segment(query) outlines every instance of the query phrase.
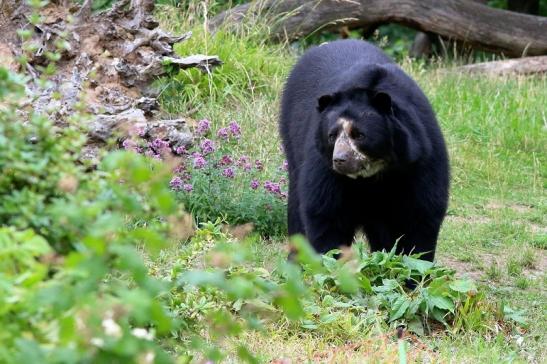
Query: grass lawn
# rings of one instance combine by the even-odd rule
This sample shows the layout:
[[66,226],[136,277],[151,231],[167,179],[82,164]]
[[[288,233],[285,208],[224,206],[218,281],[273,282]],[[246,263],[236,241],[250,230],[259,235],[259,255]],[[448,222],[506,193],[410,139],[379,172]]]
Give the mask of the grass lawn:
[[[440,235],[437,258],[440,264],[454,268],[459,275],[473,278],[491,302],[503,302],[517,310],[523,310],[528,326],[506,332],[500,327],[490,327],[487,335],[472,331],[456,334],[440,330],[421,337],[409,335],[407,353],[410,362],[498,363],[503,362],[524,362],[541,363],[547,360],[545,345],[547,341],[547,198],[545,186],[547,154],[547,80],[546,76],[497,78],[473,77],[445,71],[441,65],[425,67],[408,62],[402,65],[420,84],[434,107],[449,147],[452,171],[450,207]],[[226,63],[209,76],[193,71],[186,72],[167,82],[163,103],[166,110],[191,116],[195,119],[207,118],[216,126],[224,126],[234,119],[242,125],[241,152],[261,158],[267,168],[277,168],[282,158],[277,130],[277,112],[283,81],[297,55],[287,47],[262,43],[256,34],[206,36],[197,29],[193,39],[179,46],[180,54],[198,53],[217,54]],[[386,331],[380,326],[364,330],[353,330],[348,322],[339,322],[326,328],[306,330],[285,322],[274,321],[261,333],[247,333],[240,339],[265,362],[282,363],[323,362],[381,363],[399,361],[395,331]],[[256,265],[270,269],[272,262],[285,256],[286,237],[256,241]],[[162,27],[175,32],[187,29],[188,20],[170,11],[161,11]]]

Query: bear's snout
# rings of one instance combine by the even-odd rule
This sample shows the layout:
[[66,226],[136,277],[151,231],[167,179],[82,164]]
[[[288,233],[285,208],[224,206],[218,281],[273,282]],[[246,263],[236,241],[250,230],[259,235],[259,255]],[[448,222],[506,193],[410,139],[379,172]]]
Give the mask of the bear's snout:
[[364,166],[363,163],[367,158],[355,149],[358,149],[352,145],[352,141],[345,129],[341,131],[336,140],[334,147],[332,159],[332,168],[337,172],[344,175],[352,175],[356,174],[362,170]]
[[363,167],[360,161],[352,150],[344,150],[333,154],[332,162],[333,168],[338,173],[346,175],[350,175],[358,173]]

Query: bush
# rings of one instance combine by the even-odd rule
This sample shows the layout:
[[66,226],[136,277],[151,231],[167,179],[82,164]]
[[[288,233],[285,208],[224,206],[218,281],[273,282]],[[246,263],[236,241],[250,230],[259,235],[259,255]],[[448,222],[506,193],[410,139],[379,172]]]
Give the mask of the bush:
[[[170,240],[166,224],[156,217],[180,216],[168,187],[168,174],[161,173],[162,167],[142,157],[124,153],[113,153],[106,158],[96,172],[87,174],[78,162],[78,154],[84,140],[76,127],[56,129],[45,116],[31,114],[27,123],[20,122],[17,111],[23,102],[23,79],[0,68],[0,77],[5,89],[18,94],[1,94],[0,125],[0,212],[0,315],[1,334],[0,362],[93,362],[136,361],[140,358],[156,357],[157,362],[166,362],[168,357],[158,344],[149,338],[164,336],[179,325],[156,296],[169,286],[149,276],[136,248],[143,245],[156,251]],[[138,220],[147,220],[146,227],[137,227],[130,223]]]
[[280,236],[286,232],[286,197],[287,179],[285,162],[272,170],[266,171],[263,161],[238,153],[238,147],[241,136],[241,126],[234,120],[227,126],[213,130],[208,119],[202,119],[194,130],[195,136],[194,145],[188,149],[179,146],[175,151],[179,158],[173,158],[168,143],[158,139],[148,143],[141,139],[126,139],[122,145],[128,150],[144,154],[159,160],[166,159],[172,165],[174,174],[170,182],[171,188],[177,192],[178,199],[199,223],[213,221],[219,218],[232,225],[252,223],[257,232],[265,236]]

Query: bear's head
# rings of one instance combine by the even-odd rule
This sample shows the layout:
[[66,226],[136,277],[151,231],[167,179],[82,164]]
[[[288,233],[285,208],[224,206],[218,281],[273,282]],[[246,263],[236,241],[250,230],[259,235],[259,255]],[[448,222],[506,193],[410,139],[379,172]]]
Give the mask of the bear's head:
[[396,164],[416,162],[422,152],[423,147],[416,136],[416,132],[420,133],[421,126],[416,123],[412,105],[406,105],[406,109],[397,106],[396,102],[403,103],[399,94],[403,91],[405,84],[397,85],[397,78],[383,66],[373,65],[360,65],[362,77],[347,78],[347,74],[355,75],[356,69],[346,72],[346,78],[339,78],[340,82],[333,92],[317,97],[317,108],[321,124],[316,135],[320,150],[335,172],[353,178],[368,178]]

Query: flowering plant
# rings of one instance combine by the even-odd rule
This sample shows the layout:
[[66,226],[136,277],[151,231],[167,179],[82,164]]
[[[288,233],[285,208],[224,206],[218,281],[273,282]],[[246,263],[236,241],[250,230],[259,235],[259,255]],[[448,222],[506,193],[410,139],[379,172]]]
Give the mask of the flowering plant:
[[[125,149],[137,152],[158,159],[166,158],[173,153],[178,157],[174,167],[170,186],[177,194],[179,199],[198,221],[212,221],[221,217],[231,224],[253,223],[258,233],[270,236],[285,233],[285,217],[287,194],[286,161],[281,162],[281,155],[276,155],[266,161],[251,157],[241,152],[242,128],[236,121],[230,121],[228,125],[213,130],[210,120],[204,119],[198,122],[194,130],[195,139],[192,146],[180,147],[170,150],[168,142],[158,139],[146,143],[143,139],[137,140],[131,139],[125,140],[122,144]],[[269,167],[276,162],[279,166]]]

